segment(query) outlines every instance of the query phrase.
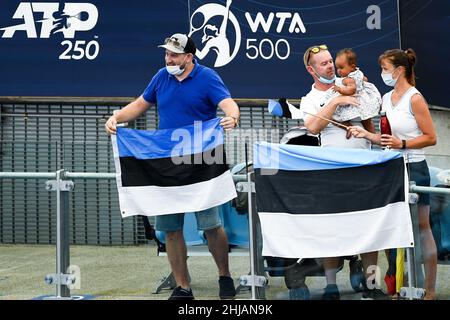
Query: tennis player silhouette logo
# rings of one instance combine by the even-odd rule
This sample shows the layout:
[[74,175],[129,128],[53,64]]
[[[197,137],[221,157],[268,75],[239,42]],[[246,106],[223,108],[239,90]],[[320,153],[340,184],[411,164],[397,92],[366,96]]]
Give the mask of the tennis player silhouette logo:
[[[241,39],[241,33],[238,21],[234,15],[230,10],[232,0],[227,0],[226,5],[225,6],[212,3],[206,4],[198,8],[192,15],[190,21],[191,29],[189,35],[190,37],[198,33],[202,32],[201,43],[198,47],[196,53],[197,58],[201,60],[203,59],[212,51],[216,53],[216,59],[213,67],[221,67],[226,65],[232,61],[238,52],[239,50]],[[235,35],[233,48],[231,51],[230,41],[227,30],[230,25],[233,26]],[[219,27],[212,23],[211,20],[217,16],[223,18]],[[201,22],[198,26],[194,23],[199,21]]]

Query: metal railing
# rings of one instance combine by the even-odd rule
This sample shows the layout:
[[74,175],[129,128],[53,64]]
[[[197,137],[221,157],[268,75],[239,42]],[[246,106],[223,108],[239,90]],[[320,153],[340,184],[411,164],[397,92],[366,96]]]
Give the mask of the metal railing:
[[[116,179],[116,173],[76,172],[70,172],[63,169],[54,172],[0,172],[0,179],[48,179],[45,183],[45,190],[56,192],[57,239],[56,246],[56,274],[48,274],[45,278],[46,284],[56,285],[56,295],[48,299],[71,299],[70,288],[77,280],[77,275],[70,270],[69,213],[69,193],[74,190],[75,184],[71,179]],[[420,263],[418,257],[421,255],[416,253],[417,247],[407,249],[408,265],[408,283],[409,287],[408,292],[409,299],[418,298],[412,294],[418,291],[416,287],[417,283],[422,286],[422,279],[416,279],[416,274]],[[255,287],[255,283],[257,283],[261,275],[255,275],[255,269],[257,273],[261,273],[260,269],[258,265],[255,240],[256,238],[254,224],[249,222],[250,234],[251,276],[248,280],[252,288],[252,299],[260,297],[264,294],[262,292],[255,296],[255,292],[260,289]],[[450,195],[450,189],[442,188],[417,186],[412,182],[409,187],[410,193],[410,203],[414,212],[417,208],[417,193],[442,194]],[[246,174],[237,174],[232,176],[234,181],[251,185],[245,189],[250,194],[255,192],[253,183],[248,179]],[[418,235],[418,225],[416,222],[413,230],[415,237]],[[254,217],[255,211],[254,205],[252,204],[251,217]],[[420,242],[415,239],[415,244]]]
[[[71,299],[70,291],[70,287],[76,283],[77,279],[76,274],[70,273],[70,244],[69,237],[70,233],[69,224],[69,193],[74,190],[75,184],[71,179],[116,179],[116,173],[77,172],[70,172],[63,169],[54,172],[0,172],[0,179],[48,179],[45,183],[45,190],[56,192],[56,210],[57,226],[56,255],[56,274],[48,274],[45,278],[46,283],[52,285],[56,285],[56,295],[49,299]],[[233,175],[233,180],[237,182],[246,180],[246,175]]]

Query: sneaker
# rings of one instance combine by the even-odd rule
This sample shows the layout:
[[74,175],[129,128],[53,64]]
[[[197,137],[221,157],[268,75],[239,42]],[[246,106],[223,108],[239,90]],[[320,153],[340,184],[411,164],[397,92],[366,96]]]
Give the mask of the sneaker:
[[218,281],[219,283],[219,295],[220,299],[234,299],[236,295],[236,292],[233,280],[231,277],[224,276],[220,276]]
[[336,284],[330,284],[326,286],[324,290],[324,294],[322,296],[322,300],[340,300],[340,293]]
[[194,300],[194,297],[191,289],[185,289],[180,286],[179,286],[175,288],[172,293],[168,300]]
[[378,289],[371,289],[373,290],[368,290],[364,291],[362,295],[361,300],[391,300],[390,296],[384,293],[382,290]]
[[305,283],[303,286],[297,288],[293,288],[289,289],[289,300],[310,300],[310,293],[308,288]]

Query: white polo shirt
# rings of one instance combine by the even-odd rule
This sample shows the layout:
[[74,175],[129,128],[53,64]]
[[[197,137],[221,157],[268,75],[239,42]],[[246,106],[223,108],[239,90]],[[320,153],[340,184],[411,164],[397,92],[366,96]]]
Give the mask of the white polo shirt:
[[[346,138],[346,131],[330,123],[320,132],[321,140],[321,147],[328,147],[351,148],[370,149],[371,143],[365,139],[352,137],[349,139]],[[316,114],[320,111],[322,107],[326,106],[334,95],[332,88],[331,88],[326,91],[317,90],[313,84],[311,91],[306,96],[301,99],[300,109],[309,113]],[[352,125],[363,127],[360,121],[351,121]],[[304,118],[313,117],[310,115],[304,114]]]

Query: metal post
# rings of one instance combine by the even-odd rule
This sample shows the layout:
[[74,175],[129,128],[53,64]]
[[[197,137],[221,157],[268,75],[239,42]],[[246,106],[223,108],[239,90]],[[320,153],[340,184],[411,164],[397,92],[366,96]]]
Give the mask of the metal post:
[[251,212],[252,218],[253,248],[253,260],[255,265],[254,269],[257,276],[254,278],[259,280],[254,282],[259,284],[255,289],[255,295],[256,299],[262,300],[266,299],[265,292],[265,287],[267,284],[267,279],[265,276],[264,259],[262,255],[262,248],[263,242],[262,238],[260,222],[258,214],[256,208],[256,193],[252,191],[252,208]]
[[237,185],[237,190],[241,192],[248,192],[248,207],[249,229],[249,240],[250,262],[250,275],[240,276],[240,286],[247,286],[251,287],[251,299],[265,299],[265,287],[267,283],[267,279],[264,275],[264,266],[263,259],[261,255],[262,249],[261,251],[262,241],[260,231],[260,227],[255,204],[255,184],[250,180],[253,173],[249,173],[245,184],[240,182]]
[[[69,237],[69,194],[68,190],[63,191],[61,188],[61,184],[64,174],[64,170],[58,170],[56,179],[57,181],[57,188],[56,192],[57,196],[57,252],[57,264],[56,273],[60,275],[64,274],[67,270],[70,264]],[[70,298],[70,291],[66,284],[59,282],[56,287],[56,297]]]
[[56,285],[56,296],[47,298],[48,299],[72,299],[68,285],[74,284],[76,280],[75,275],[67,274],[70,264],[69,216],[69,192],[73,190],[74,185],[72,181],[63,180],[65,177],[65,170],[61,169],[56,172],[56,180],[51,180],[46,182],[46,189],[49,191],[56,191],[56,197],[57,234],[56,247],[56,274],[50,274],[45,277],[45,282],[48,284],[52,284]]
[[[248,173],[247,177],[248,191],[248,204],[249,212],[248,211],[249,218],[249,238],[250,260],[250,270],[251,268],[250,275],[253,280],[255,277],[255,258],[254,254],[255,250],[254,245],[254,240],[253,215],[252,194],[252,190],[251,183],[252,185],[251,177],[252,173]],[[255,301],[256,297],[255,282],[251,280],[251,299]]]
[[[413,287],[415,287],[415,273],[414,254],[414,248],[407,248],[406,253],[407,253],[408,273],[407,272],[408,279],[408,283],[409,293],[408,295],[410,300],[413,300]],[[413,284],[414,281],[414,286]]]
[[[406,250],[407,254],[408,282],[408,287],[402,287],[400,290],[400,296],[406,298],[407,296],[410,300],[417,299],[423,299],[425,292],[423,288],[424,280],[423,273],[422,275],[421,260],[420,233],[418,219],[418,207],[417,205],[419,197],[416,193],[411,192],[409,195],[409,202],[412,225],[413,229],[414,243],[414,247]],[[415,182],[411,181],[410,184],[410,191],[415,188]]]

